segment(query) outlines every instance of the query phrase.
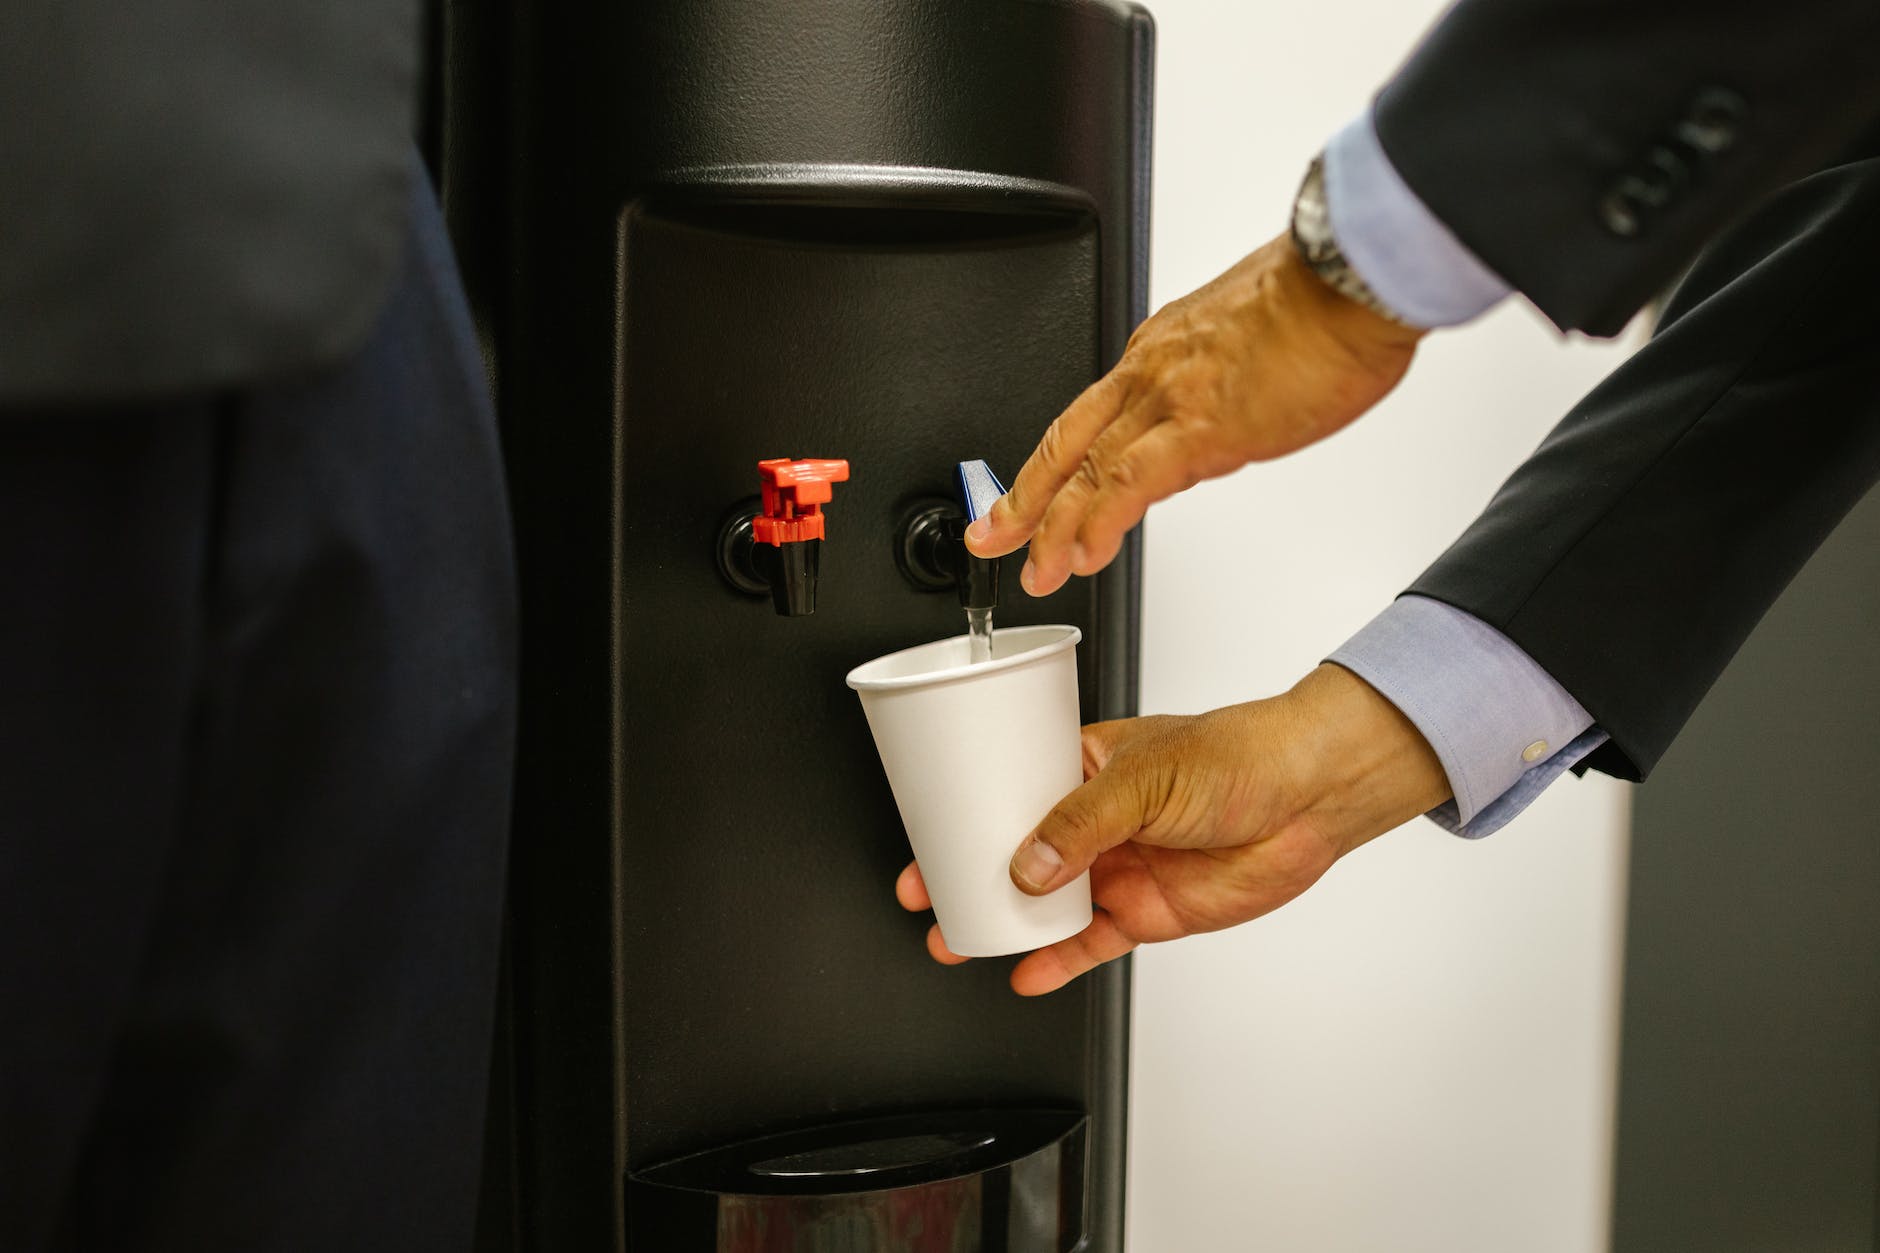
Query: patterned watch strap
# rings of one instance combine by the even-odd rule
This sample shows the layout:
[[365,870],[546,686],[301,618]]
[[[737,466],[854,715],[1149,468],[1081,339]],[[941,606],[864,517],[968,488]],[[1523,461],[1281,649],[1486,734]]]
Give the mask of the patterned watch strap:
[[1312,160],[1296,197],[1291,224],[1291,238],[1302,259],[1326,283],[1341,294],[1393,322],[1409,325],[1380,299],[1352,266],[1340,247],[1332,230],[1328,200],[1325,190],[1323,153]]

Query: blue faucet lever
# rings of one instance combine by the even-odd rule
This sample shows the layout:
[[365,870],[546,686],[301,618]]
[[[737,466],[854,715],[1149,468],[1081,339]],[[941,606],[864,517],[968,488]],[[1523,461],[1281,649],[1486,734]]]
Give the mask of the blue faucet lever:
[[989,611],[997,605],[1000,560],[975,557],[965,550],[961,533],[966,525],[984,516],[1006,489],[983,459],[957,463],[957,478],[964,520],[953,521],[952,542],[956,545],[957,585],[961,604],[968,609]]
[[958,462],[957,477],[962,507],[969,523],[985,515],[997,499],[1005,494],[1007,490],[984,460]]

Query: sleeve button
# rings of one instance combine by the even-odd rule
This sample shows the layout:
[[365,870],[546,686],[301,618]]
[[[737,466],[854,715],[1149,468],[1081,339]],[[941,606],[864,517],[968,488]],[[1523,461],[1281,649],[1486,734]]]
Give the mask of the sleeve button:
[[1632,238],[1638,235],[1642,227],[1640,207],[1622,186],[1608,192],[1598,204],[1598,216],[1603,226],[1612,234],[1621,238]]
[[1666,145],[1653,146],[1647,155],[1646,164],[1650,172],[1658,176],[1652,182],[1663,190],[1664,197],[1668,199],[1671,193],[1687,184],[1691,173],[1689,166],[1676,152]]
[[1676,129],[1677,137],[1702,151],[1713,154],[1719,153],[1731,146],[1737,138],[1738,125],[1747,114],[1747,104],[1738,93],[1721,88],[1710,88],[1699,92],[1692,102],[1686,118]]
[[1548,743],[1544,740],[1536,740],[1524,748],[1521,755],[1524,762],[1531,764],[1539,760],[1548,751]]

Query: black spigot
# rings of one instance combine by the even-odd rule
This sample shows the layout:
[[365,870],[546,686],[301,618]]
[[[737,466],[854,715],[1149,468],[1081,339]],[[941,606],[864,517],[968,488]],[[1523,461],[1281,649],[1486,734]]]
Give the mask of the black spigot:
[[958,468],[959,504],[935,499],[916,502],[904,516],[897,533],[897,563],[910,582],[924,590],[955,590],[962,608],[985,612],[998,606],[1001,559],[976,557],[965,547],[964,529],[984,513],[1005,490],[984,461],[962,462]]
[[839,460],[796,461],[782,458],[759,462],[762,498],[732,512],[720,529],[718,549],[720,572],[733,587],[754,595],[769,593],[776,613],[782,616],[808,616],[815,612],[825,520],[820,508],[832,498],[832,484],[848,479],[848,462]]
[[769,595],[777,615],[794,617],[814,614],[820,573],[821,540],[813,539],[778,544],[760,543],[753,538],[753,522],[758,515],[747,506],[729,517],[720,531],[719,552],[721,571],[734,588],[754,596]]

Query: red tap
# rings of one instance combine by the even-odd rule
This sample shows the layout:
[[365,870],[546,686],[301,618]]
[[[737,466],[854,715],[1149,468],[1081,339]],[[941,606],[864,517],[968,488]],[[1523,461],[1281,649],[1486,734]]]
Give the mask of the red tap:
[[778,458],[758,462],[762,496],[762,513],[751,521],[754,541],[773,546],[825,538],[825,519],[820,507],[832,500],[833,484],[849,479],[849,466],[847,460],[797,460]]

